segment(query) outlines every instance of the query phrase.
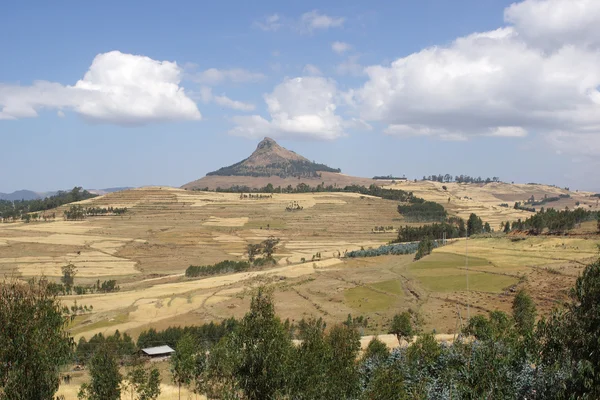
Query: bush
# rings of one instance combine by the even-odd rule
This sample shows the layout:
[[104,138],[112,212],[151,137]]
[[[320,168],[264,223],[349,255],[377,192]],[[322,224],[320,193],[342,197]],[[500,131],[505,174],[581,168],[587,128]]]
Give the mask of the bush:
[[213,265],[201,266],[195,266],[191,265],[186,269],[185,276],[190,277],[209,276],[213,275],[239,272],[247,270],[250,266],[249,262],[243,261],[234,261],[226,260]]

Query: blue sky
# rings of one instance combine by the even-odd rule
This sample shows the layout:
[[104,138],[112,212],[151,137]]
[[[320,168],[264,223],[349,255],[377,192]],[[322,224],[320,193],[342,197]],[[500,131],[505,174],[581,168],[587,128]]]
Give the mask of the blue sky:
[[248,156],[262,136],[271,136],[289,149],[353,175],[405,174],[409,177],[443,173],[501,177],[505,181],[550,183],[579,189],[600,190],[597,171],[600,152],[600,2],[581,0],[527,0],[516,3],[496,0],[428,1],[230,2],[14,2],[4,5],[0,18],[0,137],[2,144],[0,191],[9,192],[24,188],[42,191],[68,188],[77,185],[93,188],[158,184],[178,186]]

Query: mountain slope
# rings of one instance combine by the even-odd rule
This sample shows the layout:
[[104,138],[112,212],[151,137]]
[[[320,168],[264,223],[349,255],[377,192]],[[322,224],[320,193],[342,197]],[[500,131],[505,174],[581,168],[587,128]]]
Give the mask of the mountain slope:
[[326,186],[345,186],[354,184],[368,186],[376,181],[372,179],[355,177],[342,174],[340,169],[331,168],[324,164],[315,163],[302,156],[279,145],[272,138],[265,138],[258,145],[255,151],[247,158],[237,163],[209,173],[203,178],[187,183],[181,187],[185,189],[205,189],[214,190],[218,188],[225,189],[233,187],[245,187],[253,189],[260,189],[270,183],[275,187],[295,187],[302,182],[314,188],[322,182]]
[[272,138],[266,138],[258,144],[256,149],[251,156],[233,165],[221,168],[217,171],[209,172],[206,176],[239,176],[266,177],[277,176],[281,178],[294,177],[318,177],[320,171],[340,173],[340,169],[331,168],[323,164],[315,163],[295,153],[280,146]]

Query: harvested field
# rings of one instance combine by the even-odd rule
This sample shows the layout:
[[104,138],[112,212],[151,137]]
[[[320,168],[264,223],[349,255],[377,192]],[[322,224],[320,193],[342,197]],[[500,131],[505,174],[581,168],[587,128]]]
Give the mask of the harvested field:
[[[85,201],[90,206],[126,206],[129,211],[123,216],[90,217],[82,222],[65,221],[0,224],[0,273],[20,275],[25,278],[43,274],[58,282],[61,266],[71,262],[77,267],[76,284],[92,284],[99,280],[116,279],[122,290],[115,293],[63,297],[64,304],[92,305],[93,312],[77,317],[70,329],[76,337],[112,332],[116,329],[136,335],[151,327],[163,329],[171,325],[199,324],[231,317],[242,317],[247,310],[252,293],[259,284],[274,287],[277,310],[281,317],[296,321],[302,318],[322,317],[329,325],[346,320],[348,315],[365,317],[368,321],[365,333],[385,333],[394,314],[410,309],[423,317],[426,329],[452,333],[458,329],[458,315],[465,319],[468,303],[470,313],[483,313],[495,309],[509,310],[514,293],[512,289],[525,288],[531,291],[542,313],[547,311],[562,299],[587,260],[596,254],[597,237],[505,237],[469,240],[469,293],[466,289],[465,240],[457,240],[415,263],[412,255],[343,259],[344,252],[362,248],[377,247],[394,239],[395,231],[373,234],[374,226],[400,226],[406,224],[397,212],[397,202],[349,193],[274,194],[266,198],[240,199],[240,194],[189,191],[163,187],[152,187],[113,193]],[[465,217],[471,212],[485,212],[493,222],[524,216],[525,212],[493,206],[501,196],[529,194],[524,189],[511,189],[499,184],[492,192],[493,187],[447,187],[452,196],[447,210]],[[185,279],[184,272],[189,265],[208,265],[225,260],[243,260],[247,244],[266,240],[270,235],[281,239],[275,254],[277,264],[232,274],[211,276],[201,279]],[[397,184],[401,189],[414,191],[418,196],[440,199],[447,194],[434,183]],[[305,209],[292,212],[284,210],[292,201],[301,204]],[[465,189],[473,200],[458,199]]]

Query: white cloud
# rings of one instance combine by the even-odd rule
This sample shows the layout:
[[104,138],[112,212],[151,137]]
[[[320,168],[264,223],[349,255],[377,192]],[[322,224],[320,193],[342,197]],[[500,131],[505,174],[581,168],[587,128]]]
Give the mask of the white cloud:
[[97,55],[83,78],[74,85],[69,86],[43,81],[34,82],[32,86],[0,85],[0,119],[12,119],[36,117],[40,109],[72,109],[87,119],[99,122],[126,125],[144,124],[159,121],[200,119],[201,115],[196,105],[179,85],[182,71],[175,62],[157,61],[147,57],[113,51]]
[[322,73],[319,68],[314,65],[310,64],[306,64],[303,69],[303,72],[308,75],[315,76],[320,76],[323,74]]
[[518,3],[514,3],[506,9],[504,15],[506,21],[512,23],[518,31],[520,36],[526,41],[544,49],[551,50],[569,44],[589,46],[600,46],[600,2],[596,0],[528,0]]
[[319,13],[317,10],[314,10],[303,14],[300,18],[300,26],[302,31],[308,32],[312,32],[319,29],[324,30],[335,27],[339,27],[343,26],[345,19],[344,17],[334,17]]
[[[579,0],[527,0],[507,8],[506,19],[514,24],[490,32],[476,33],[457,39],[447,46],[430,47],[398,59],[387,65],[376,65],[365,68],[369,79],[360,89],[348,91],[348,103],[356,108],[361,118],[388,124],[387,134],[432,136],[448,140],[464,139],[476,135],[486,136],[523,137],[530,132],[547,136],[558,130],[564,134],[549,142],[562,147],[566,132],[581,145],[586,140],[600,141],[600,49],[595,47],[595,40],[600,41],[600,15],[597,11],[600,2]],[[583,151],[600,153],[600,146],[591,146]],[[562,14],[555,10],[570,8],[576,9]],[[591,24],[590,17],[597,23]]]
[[342,54],[352,48],[350,44],[344,42],[334,41],[331,46],[333,51],[337,53],[338,54]]
[[488,136],[503,137],[523,137],[527,136],[527,132],[524,128],[516,126],[500,126],[492,129],[488,134]]
[[217,85],[227,81],[235,83],[257,82],[265,79],[265,75],[261,73],[252,72],[241,68],[227,69],[210,68],[201,72],[191,75],[191,79],[198,83],[209,85]]
[[62,110],[58,110],[57,115],[58,117],[63,118],[65,117],[65,115],[63,111]]
[[336,70],[337,74],[342,75],[346,75],[359,76],[364,75],[365,71],[365,67],[361,65],[358,61],[360,55],[351,55],[345,60],[336,66]]
[[229,132],[234,135],[257,138],[266,136],[292,138],[302,138],[332,140],[345,135],[343,130],[345,122],[336,112],[337,87],[334,81],[319,77],[299,77],[292,79],[287,79],[275,87],[272,93],[266,94],[264,98],[270,115],[270,121],[258,115],[233,117],[236,126]]
[[253,24],[264,31],[276,31],[283,26],[281,17],[277,14],[273,14],[263,18],[263,19],[259,21],[255,21]]
[[213,95],[211,87],[201,87],[200,93],[200,97],[203,102],[207,104],[208,103],[213,102],[223,107],[230,108],[235,110],[244,111],[251,111],[255,109],[254,104],[233,100],[223,94],[224,95]]

